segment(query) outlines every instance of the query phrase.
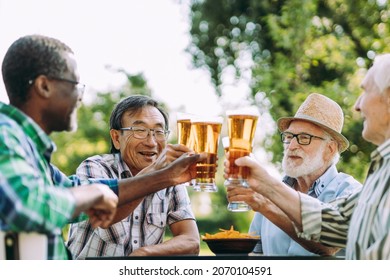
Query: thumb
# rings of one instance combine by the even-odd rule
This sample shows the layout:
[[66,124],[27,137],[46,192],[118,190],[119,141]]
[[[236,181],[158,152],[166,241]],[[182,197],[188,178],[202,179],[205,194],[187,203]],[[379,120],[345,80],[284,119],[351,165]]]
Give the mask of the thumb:
[[246,166],[250,168],[256,167],[258,165],[256,161],[252,158],[248,156],[244,156],[246,157],[242,157],[235,160],[235,164],[238,166]]

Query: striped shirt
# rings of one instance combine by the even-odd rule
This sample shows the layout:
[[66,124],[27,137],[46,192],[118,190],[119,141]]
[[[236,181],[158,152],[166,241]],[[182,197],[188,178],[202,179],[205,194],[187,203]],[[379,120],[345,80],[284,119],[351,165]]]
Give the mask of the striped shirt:
[[[127,256],[135,250],[141,247],[158,244],[163,242],[165,231],[167,226],[179,221],[190,219],[195,220],[191,207],[189,197],[185,186],[179,184],[178,186],[170,187],[146,196],[133,212],[128,217],[113,225],[108,229],[92,229],[88,221],[84,221],[76,224],[72,224],[69,233],[68,247],[74,257],[78,259],[84,259],[88,257],[111,256]],[[97,177],[114,178],[127,178],[132,176],[128,167],[121,157],[119,153],[113,154],[98,155],[89,158],[82,163],[77,170],[77,174],[83,178]]]
[[355,192],[350,195],[336,200],[328,204],[323,204],[305,195],[300,194],[301,202],[303,232],[299,232],[298,235],[304,238],[320,241],[326,245],[335,246],[346,247],[346,259],[390,259],[390,138],[375,150],[371,155],[371,165],[365,182],[361,192]]
[[[15,232],[37,232],[46,235],[48,240],[48,259],[69,259],[62,235],[62,228],[71,220],[75,207],[75,199],[68,188],[73,186],[80,185],[81,181],[75,176],[67,177],[50,163],[50,158],[55,146],[46,133],[29,117],[13,106],[0,103],[0,230]],[[118,189],[117,180],[108,181],[106,180],[101,183],[109,183],[114,191]],[[85,218],[84,214],[79,220]]]

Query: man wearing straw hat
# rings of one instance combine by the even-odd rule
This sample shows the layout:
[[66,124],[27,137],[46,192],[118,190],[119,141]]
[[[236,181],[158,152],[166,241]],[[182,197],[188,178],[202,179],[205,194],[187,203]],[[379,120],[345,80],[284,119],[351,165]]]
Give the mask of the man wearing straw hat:
[[390,259],[390,174],[389,170],[390,162],[390,54],[376,56],[373,65],[368,71],[361,85],[363,92],[355,104],[355,110],[361,113],[363,121],[362,137],[378,147],[371,153],[371,164],[363,188],[351,194],[328,203],[323,203],[305,194],[296,191],[272,177],[257,163],[252,159],[247,157],[236,160],[236,164],[240,166],[247,166],[251,169],[250,184],[251,188],[271,201],[288,216],[290,220],[294,223],[297,234],[301,237],[310,240],[318,241],[328,246],[346,247],[346,259]]
[[[287,117],[279,119],[277,124],[281,134],[281,140],[284,145],[284,155],[282,164],[285,175],[283,182],[295,190],[309,195],[323,202],[327,202],[350,193],[355,189],[361,189],[361,184],[349,175],[337,171],[336,165],[342,152],[348,148],[349,142],[341,133],[343,125],[344,117],[342,110],[336,102],[320,94],[314,93],[309,95],[299,108],[294,117]],[[338,249],[325,247],[320,244],[312,242],[299,241],[291,224],[289,230],[282,227],[286,232],[278,227],[285,219],[284,215],[280,216],[277,212],[272,211],[273,207],[258,194],[248,189],[244,200],[256,211],[249,232],[255,232],[262,237],[262,250],[265,255],[329,255],[335,253]],[[229,191],[229,197],[244,193],[237,191]],[[346,254],[342,250],[339,254]],[[260,249],[258,245],[256,251]]]

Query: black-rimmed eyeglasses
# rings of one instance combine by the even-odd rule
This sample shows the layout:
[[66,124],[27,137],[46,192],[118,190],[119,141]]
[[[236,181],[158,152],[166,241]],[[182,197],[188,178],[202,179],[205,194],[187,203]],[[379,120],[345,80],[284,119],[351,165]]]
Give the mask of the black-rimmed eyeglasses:
[[296,137],[298,144],[303,145],[309,145],[311,142],[312,138],[318,138],[316,139],[327,140],[324,138],[320,137],[305,133],[294,134],[289,132],[283,132],[279,135],[281,135],[281,141],[285,144],[290,144],[294,137],[295,139]]
[[83,95],[85,88],[85,84],[80,83],[80,82],[67,79],[63,78],[49,76],[50,79],[66,82],[70,83],[74,85],[79,95]]
[[[66,82],[70,83],[74,85],[77,91],[78,95],[82,96],[85,90],[85,84],[80,83],[80,82],[68,79],[56,77],[50,76],[46,76],[50,79],[59,81]],[[30,80],[28,81],[29,85],[32,85],[34,82],[34,80]]]
[[165,141],[167,138],[170,132],[169,130],[157,129],[150,129],[150,128],[131,126],[133,127],[128,127],[120,128],[120,130],[125,131],[131,131],[134,138],[141,139],[145,139],[152,133],[156,140],[161,141]]

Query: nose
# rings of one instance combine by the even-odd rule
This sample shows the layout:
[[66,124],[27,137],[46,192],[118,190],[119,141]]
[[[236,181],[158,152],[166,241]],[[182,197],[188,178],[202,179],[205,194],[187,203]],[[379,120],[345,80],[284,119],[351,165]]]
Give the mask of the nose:
[[354,105],[354,107],[355,111],[360,112],[360,104],[362,95],[360,95],[356,101]]
[[151,130],[149,130],[149,132],[146,138],[145,139],[145,143],[151,145],[156,145],[157,141],[155,137],[155,132]]
[[294,136],[291,140],[289,144],[285,144],[288,146],[286,148],[290,150],[293,150],[300,146],[300,144],[299,144],[296,136]]

